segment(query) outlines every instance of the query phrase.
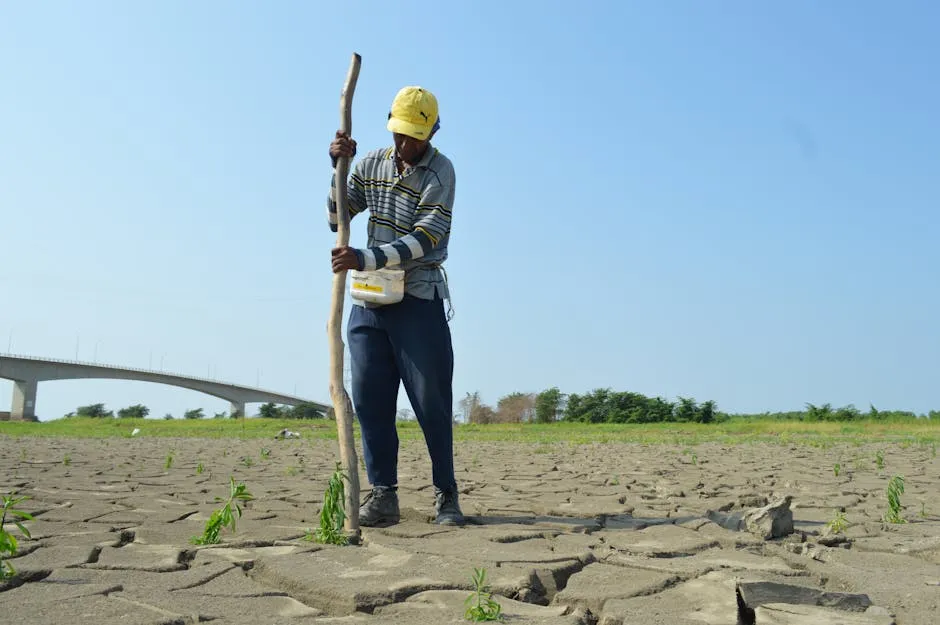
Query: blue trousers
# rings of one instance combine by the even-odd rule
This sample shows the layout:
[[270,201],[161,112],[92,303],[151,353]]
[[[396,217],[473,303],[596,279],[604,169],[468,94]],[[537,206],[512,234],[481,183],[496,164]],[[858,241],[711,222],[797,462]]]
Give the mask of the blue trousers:
[[352,305],[347,330],[347,338],[351,356],[352,400],[361,427],[362,443],[368,479],[373,486],[396,487],[399,442],[396,425],[397,402],[399,386],[402,382],[424,436],[431,460],[433,485],[444,490],[456,487],[453,457],[453,397],[452,393],[453,355],[451,336],[441,299],[428,300],[406,295],[400,303],[373,308]]

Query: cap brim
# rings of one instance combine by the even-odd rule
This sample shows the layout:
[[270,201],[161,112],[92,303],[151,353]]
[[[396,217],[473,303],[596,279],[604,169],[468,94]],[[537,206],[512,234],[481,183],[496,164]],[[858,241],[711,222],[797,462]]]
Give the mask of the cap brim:
[[388,120],[387,129],[391,132],[399,134],[403,134],[420,140],[424,140],[428,138],[430,133],[430,127],[414,124],[393,117]]

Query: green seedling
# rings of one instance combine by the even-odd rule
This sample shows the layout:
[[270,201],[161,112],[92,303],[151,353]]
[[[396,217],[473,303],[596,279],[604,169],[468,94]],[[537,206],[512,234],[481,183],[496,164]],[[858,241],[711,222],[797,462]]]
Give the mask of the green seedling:
[[260,455],[262,459],[266,459],[270,456],[271,450],[267,448],[262,447],[260,451]]
[[502,620],[500,604],[493,599],[488,587],[485,582],[486,568],[475,569],[472,578],[472,582],[474,586],[474,592],[464,601],[467,608],[465,612],[465,619],[475,622],[492,621]]
[[835,463],[833,467],[833,471],[836,478],[840,475],[841,469],[842,468],[840,463]]
[[223,506],[215,510],[207,521],[202,536],[195,536],[190,539],[191,543],[198,545],[218,544],[220,542],[219,535],[222,528],[227,526],[234,534],[236,530],[236,518],[242,516],[241,502],[250,500],[254,497],[247,491],[244,483],[235,484],[234,478],[230,476],[230,494],[227,500],[216,497],[215,502],[224,502]]
[[876,452],[876,465],[879,470],[884,469],[884,453],[881,449]]
[[31,514],[14,508],[17,504],[29,498],[25,496],[17,497],[5,494],[2,498],[2,508],[0,508],[0,579],[8,579],[17,573],[12,565],[3,559],[5,553],[12,557],[17,553],[17,541],[15,536],[4,528],[8,517],[12,522],[27,539],[32,537],[21,521],[34,519]]
[[901,515],[902,504],[899,497],[904,493],[904,477],[900,475],[895,475],[890,481],[886,490],[886,494],[888,502],[889,510],[885,513],[884,518],[885,522],[895,524],[900,524],[906,522]]
[[840,510],[837,510],[833,519],[826,524],[827,528],[833,533],[843,533],[848,526],[847,519],[844,512]]
[[70,454],[66,453],[63,458],[63,464],[68,467],[71,463],[71,458]]
[[247,456],[246,456],[241,459],[244,466],[249,467],[253,466],[253,461],[251,457]]
[[298,470],[296,466],[290,465],[285,470],[285,474],[289,476],[295,476],[298,474]]
[[197,463],[196,472],[198,474],[202,474],[204,471],[204,466],[202,462]]
[[345,517],[344,505],[345,501],[345,492],[343,480],[347,478],[342,471],[340,463],[336,463],[336,468],[330,478],[324,497],[323,505],[320,514],[320,527],[313,533],[313,538],[316,542],[325,544],[344,545],[348,544],[348,539],[343,532]]
[[693,452],[691,455],[691,458],[692,464],[697,466],[697,454]]
[[927,518],[928,515],[927,515],[924,501],[921,501],[921,508],[920,513],[919,513],[921,518]]
[[167,471],[168,470],[170,469],[173,463],[174,458],[174,454],[172,451],[167,454],[165,461],[164,467]]

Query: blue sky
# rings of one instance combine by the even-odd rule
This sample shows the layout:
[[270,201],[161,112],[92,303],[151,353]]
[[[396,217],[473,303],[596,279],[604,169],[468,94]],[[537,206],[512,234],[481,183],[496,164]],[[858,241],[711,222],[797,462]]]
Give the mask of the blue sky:
[[[474,389],[492,404],[503,394],[557,386],[569,393],[605,387],[663,396],[713,399],[728,412],[798,409],[806,402],[926,411],[940,407],[939,245],[940,85],[932,78],[940,53],[935,31],[940,9],[935,3],[815,2],[595,2],[355,3],[355,9],[325,2],[175,2],[7,3],[0,20],[0,209],[2,220],[0,351],[155,368],[261,386],[328,402],[329,233],[323,207],[331,173],[326,148],[339,123],[338,96],[353,51],[364,57],[353,110],[353,133],[362,150],[389,144],[385,115],[398,87],[420,83],[439,97],[443,127],[434,143],[455,162],[457,189],[448,272],[454,295],[455,400]],[[209,413],[226,408],[221,401],[169,387],[116,380],[41,383],[37,409],[47,419],[99,400],[112,408],[145,402],[156,416],[202,406]],[[365,222],[354,221],[352,243],[365,244]],[[13,384],[0,380],[0,406],[8,406]]]

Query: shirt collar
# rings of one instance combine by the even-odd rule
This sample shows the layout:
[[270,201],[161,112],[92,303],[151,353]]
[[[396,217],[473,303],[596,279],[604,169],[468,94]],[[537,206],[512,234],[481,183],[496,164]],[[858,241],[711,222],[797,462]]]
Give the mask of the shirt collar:
[[429,142],[426,150],[420,161],[419,161],[415,167],[428,167],[432,159],[433,159],[437,152],[436,148]]
[[[408,169],[415,169],[423,167],[428,167],[430,162],[436,156],[437,152],[436,148],[429,142],[426,151],[418,163],[413,167]],[[386,154],[386,159],[394,161],[395,155],[395,149],[393,145],[388,150]]]

